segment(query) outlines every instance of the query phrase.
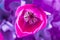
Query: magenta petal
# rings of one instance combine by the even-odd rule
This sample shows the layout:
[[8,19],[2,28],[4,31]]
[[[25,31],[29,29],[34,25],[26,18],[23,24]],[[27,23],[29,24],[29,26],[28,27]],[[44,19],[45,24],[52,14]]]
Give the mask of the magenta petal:
[[2,33],[0,33],[0,40],[4,40]]
[[[29,4],[19,7],[18,8],[15,15],[16,15],[17,18],[16,23],[16,31],[17,35],[22,37],[30,34],[33,34],[38,31],[42,29],[46,26],[47,22],[46,14],[44,12],[41,8],[37,8],[35,5],[31,4]],[[26,15],[25,16],[25,14],[26,14]]]

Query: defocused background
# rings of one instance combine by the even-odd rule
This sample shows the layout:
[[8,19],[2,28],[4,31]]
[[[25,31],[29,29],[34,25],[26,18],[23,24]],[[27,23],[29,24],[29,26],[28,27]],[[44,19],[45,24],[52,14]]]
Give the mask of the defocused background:
[[[0,40],[60,40],[60,0],[0,0]],[[37,6],[42,8],[46,14],[48,19],[47,18],[48,22],[47,25],[45,29],[41,30],[33,35],[29,35],[25,37],[21,38],[19,38],[16,36],[15,27],[14,29],[14,24],[16,19],[15,14],[15,12],[18,6],[21,6],[26,4],[32,4],[37,5]]]

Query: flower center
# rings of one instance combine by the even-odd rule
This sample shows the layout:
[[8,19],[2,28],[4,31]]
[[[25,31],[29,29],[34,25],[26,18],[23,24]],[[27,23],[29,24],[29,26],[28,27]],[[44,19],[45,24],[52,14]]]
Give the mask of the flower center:
[[26,12],[24,16],[25,23],[26,22],[30,23],[28,24],[33,24],[37,22],[37,17],[33,14],[35,13],[30,12]]

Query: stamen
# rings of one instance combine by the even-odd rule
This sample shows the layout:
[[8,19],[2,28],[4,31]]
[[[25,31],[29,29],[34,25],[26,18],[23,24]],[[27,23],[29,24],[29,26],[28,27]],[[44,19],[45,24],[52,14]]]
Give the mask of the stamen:
[[28,24],[33,24],[37,22],[37,17],[35,17],[35,15],[31,12],[26,12],[24,16],[25,23],[26,22],[30,23]]

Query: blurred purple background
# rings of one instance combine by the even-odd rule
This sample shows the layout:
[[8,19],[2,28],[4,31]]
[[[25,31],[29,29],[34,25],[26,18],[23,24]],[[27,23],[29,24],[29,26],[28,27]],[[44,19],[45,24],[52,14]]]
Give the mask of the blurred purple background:
[[[2,36],[0,36],[1,39],[0,40],[60,40],[60,0],[0,0],[0,32],[2,34]],[[38,7],[41,7],[44,11],[46,13],[48,19],[47,20],[48,20],[48,22],[46,28],[42,30],[41,30],[33,35],[28,35],[28,36],[22,38],[19,38],[16,36],[16,32],[15,32],[14,24],[16,19],[16,17],[15,17],[15,12],[18,6],[21,6],[26,4],[34,4],[34,5],[37,5]],[[2,36],[3,36],[3,37]]]

